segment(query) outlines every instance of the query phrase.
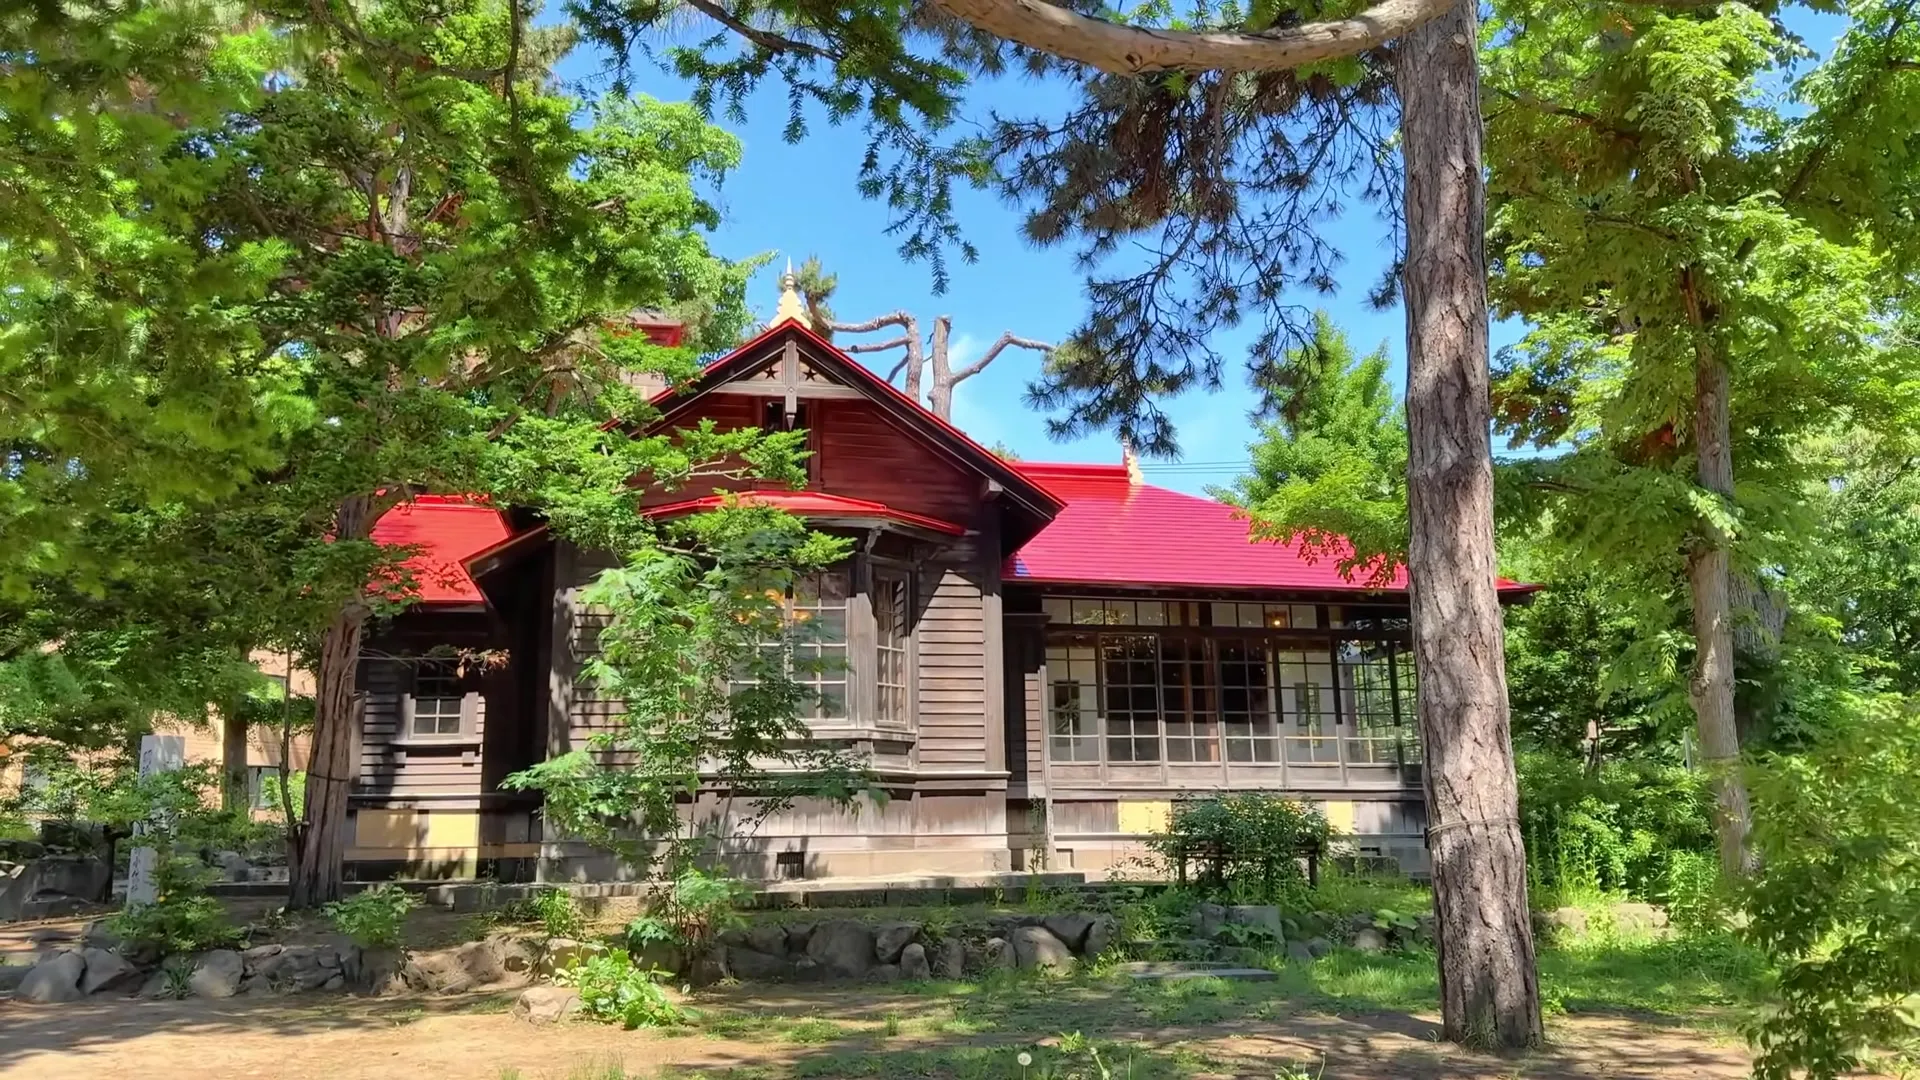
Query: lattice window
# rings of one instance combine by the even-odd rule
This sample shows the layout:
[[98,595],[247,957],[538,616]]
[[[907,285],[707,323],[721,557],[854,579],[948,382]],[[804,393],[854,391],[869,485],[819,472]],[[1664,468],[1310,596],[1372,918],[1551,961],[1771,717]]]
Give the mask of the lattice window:
[[411,736],[424,738],[456,736],[462,733],[465,697],[456,669],[449,663],[430,661],[421,664],[415,672],[412,694],[411,718],[408,730]]
[[1166,755],[1169,762],[1207,763],[1220,761],[1218,694],[1205,640],[1170,638],[1161,640],[1161,679],[1166,730]]
[[1070,635],[1050,644],[1047,650],[1050,704],[1049,751],[1052,761],[1066,763],[1100,761],[1098,652],[1093,635]]
[[906,577],[878,571],[874,576],[872,599],[876,630],[875,659],[876,723],[889,726],[910,727],[912,722],[909,694],[909,589]]
[[1126,635],[1104,635],[1099,639],[1103,689],[1102,700],[1106,731],[1106,754],[1110,762],[1137,763],[1160,761],[1160,689],[1158,677],[1159,639],[1152,635],[1130,634]]
[[1226,638],[1217,642],[1221,690],[1221,708],[1228,762],[1242,763],[1270,763],[1278,760],[1279,734],[1274,698],[1273,669],[1266,642],[1256,638]]

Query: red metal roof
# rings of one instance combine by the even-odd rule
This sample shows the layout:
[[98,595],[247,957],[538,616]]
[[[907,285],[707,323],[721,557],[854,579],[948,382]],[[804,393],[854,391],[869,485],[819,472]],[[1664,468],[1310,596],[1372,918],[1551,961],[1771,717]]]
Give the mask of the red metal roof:
[[1018,467],[1068,503],[1048,527],[1009,558],[1004,573],[1009,580],[1084,585],[1398,592],[1406,589],[1405,567],[1397,567],[1385,587],[1341,575],[1337,558],[1323,557],[1310,561],[1296,545],[1252,541],[1248,523],[1226,504],[1132,481],[1125,465],[1020,463]]
[[507,539],[511,530],[504,514],[492,506],[480,505],[463,496],[423,495],[389,509],[376,523],[370,537],[379,544],[412,546],[421,549],[404,563],[416,579],[420,604],[480,604],[485,598],[463,564],[467,558]]
[[[963,535],[966,529],[953,523],[896,509],[882,503],[837,496],[820,492],[780,490],[755,490],[739,493],[736,497],[742,501],[774,506],[800,517],[895,521],[955,536]],[[646,515],[652,517],[667,517],[715,510],[725,503],[727,496],[714,495],[648,509]]]

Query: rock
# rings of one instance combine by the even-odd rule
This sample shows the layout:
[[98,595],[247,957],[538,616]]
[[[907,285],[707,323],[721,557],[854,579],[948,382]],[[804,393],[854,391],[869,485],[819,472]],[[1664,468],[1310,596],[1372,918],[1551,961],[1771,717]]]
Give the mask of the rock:
[[956,937],[950,937],[939,946],[933,965],[934,973],[945,979],[960,979],[965,975],[967,950],[963,941]]
[[123,988],[139,981],[141,971],[131,963],[116,954],[100,948],[89,948],[84,951],[85,972],[81,984],[82,993],[89,994]]
[[539,966],[540,971],[549,973],[571,967],[582,961],[596,951],[593,946],[570,938],[553,937],[547,941]]
[[328,992],[337,992],[343,990],[346,984],[345,977],[339,974],[335,974],[322,985],[321,990]]
[[1307,943],[1299,941],[1287,942],[1286,953],[1289,962],[1304,965],[1311,964],[1316,958]]
[[688,967],[684,951],[678,942],[655,940],[647,942],[631,952],[635,961],[640,967],[660,970],[677,975]]
[[792,970],[794,980],[808,982],[816,981],[823,977],[820,965],[809,957],[801,956],[793,961]]
[[151,972],[140,986],[138,993],[141,998],[150,999],[161,999],[171,997],[174,991],[167,972],[164,968]]
[[231,998],[237,992],[244,973],[244,961],[239,951],[220,949],[201,954],[196,960],[189,982],[192,993],[199,997],[215,999]]
[[746,935],[745,946],[757,952],[783,958],[788,949],[786,928],[776,924],[759,924],[750,928]]
[[342,974],[349,985],[359,992],[375,995],[403,994],[407,988],[405,980],[406,956],[402,950],[379,948],[366,949],[354,948],[343,956]]
[[16,990],[31,969],[28,965],[20,964],[5,964],[0,966],[0,993],[10,993]]
[[881,983],[896,983],[902,979],[902,967],[898,964],[881,964],[874,967],[868,975],[871,980]]
[[479,981],[466,968],[463,955],[459,949],[417,953],[408,958],[403,977],[408,987],[416,991],[431,993],[460,993],[469,990]]
[[792,923],[785,926],[786,944],[787,951],[791,953],[805,953],[816,924],[811,923]]
[[118,952],[123,940],[112,928],[108,919],[99,919],[89,923],[81,935],[80,942],[83,948],[95,948]]
[[906,945],[902,950],[899,965],[902,979],[912,981],[925,981],[932,977],[931,967],[924,946],[916,942]]
[[1016,951],[1010,942],[1003,938],[995,937],[985,941],[982,967],[988,969],[1013,970],[1017,965]]
[[57,953],[38,962],[23,978],[16,991],[16,1000],[45,1004],[80,1000],[85,995],[80,985],[85,972],[86,962],[82,953],[68,950]]
[[465,943],[452,949],[456,963],[478,985],[485,985],[497,982],[505,977],[506,971],[491,943],[483,941]]
[[791,972],[792,966],[783,954],[777,955],[743,947],[726,949],[727,968],[734,977],[743,979],[768,980],[786,978]]
[[265,944],[247,949],[241,954],[251,971],[262,961],[280,955],[286,947],[280,944]]
[[1062,941],[1042,926],[1018,927],[1013,934],[1012,943],[1018,966],[1023,969],[1034,970],[1069,970],[1074,964],[1073,952]]
[[1379,953],[1385,951],[1388,945],[1386,936],[1377,929],[1369,927],[1358,932],[1355,936],[1353,942],[1353,948],[1366,953]]
[[872,934],[866,925],[848,920],[834,920],[819,924],[813,931],[806,947],[806,955],[820,966],[826,977],[858,978],[865,975],[875,963],[876,951]]
[[251,878],[251,865],[243,855],[232,851],[222,851],[214,854],[212,863],[220,869],[223,880],[234,882],[245,882]]
[[710,986],[723,980],[727,975],[727,956],[730,951],[724,946],[716,944],[704,952],[694,956],[689,963],[684,976],[691,985],[698,987]]
[[881,924],[875,934],[875,959],[882,964],[896,964],[904,947],[918,936],[921,928],[919,924],[908,922],[892,922]]
[[1278,907],[1271,905],[1233,905],[1226,910],[1228,923],[1261,928],[1269,932],[1276,946],[1285,940],[1284,926]]
[[1312,958],[1318,959],[1328,955],[1333,951],[1334,945],[1327,937],[1317,936],[1306,941],[1306,947]]
[[1049,915],[1043,921],[1042,926],[1070,949],[1079,952],[1083,950],[1085,939],[1094,921],[1090,914],[1074,912]]
[[1227,914],[1225,906],[1209,903],[1203,903],[1196,906],[1193,915],[1193,924],[1198,937],[1212,940],[1226,923]]
[[534,942],[524,937],[500,935],[486,938],[487,946],[492,953],[500,970],[511,975],[531,975],[539,958],[539,948]]
[[1549,933],[1558,932],[1576,936],[1585,934],[1590,926],[1587,910],[1577,907],[1568,906],[1555,909],[1538,916],[1537,920]]
[[581,1002],[578,992],[569,988],[553,986],[535,986],[523,991],[512,1008],[512,1016],[533,1024],[548,1024],[555,1023],[573,1014],[579,1009]]
[[1635,902],[1625,902],[1611,905],[1610,912],[1618,930],[1643,933],[1665,928],[1669,923],[1668,913],[1663,909],[1651,904]]
[[1267,964],[1270,953],[1263,949],[1251,946],[1224,946],[1217,950],[1218,960],[1239,969],[1254,968],[1264,968]]
[[1094,917],[1081,944],[1080,953],[1088,959],[1094,959],[1107,952],[1113,941],[1118,928],[1114,916],[1102,914]]

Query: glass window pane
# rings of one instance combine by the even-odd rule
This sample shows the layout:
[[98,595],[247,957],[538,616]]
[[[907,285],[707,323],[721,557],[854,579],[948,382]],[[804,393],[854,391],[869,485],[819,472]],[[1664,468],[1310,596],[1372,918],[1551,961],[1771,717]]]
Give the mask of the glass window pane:
[[1236,608],[1237,612],[1237,625],[1248,628],[1262,628],[1266,626],[1265,611],[1263,606],[1259,604],[1237,604]]
[[1137,623],[1136,606],[1133,601],[1121,600],[1107,600],[1105,604],[1107,615],[1107,624],[1112,625],[1133,625]]
[[1136,607],[1136,617],[1138,625],[1149,626],[1156,626],[1167,625],[1167,603],[1160,601],[1139,601]]
[[1058,597],[1045,597],[1043,601],[1043,610],[1047,614],[1049,623],[1064,624],[1072,623],[1072,605],[1070,599]]
[[1073,622],[1082,625],[1104,625],[1106,621],[1106,614],[1103,602],[1096,600],[1074,599],[1072,603]]
[[1233,627],[1238,625],[1236,610],[1236,604],[1220,602],[1213,602],[1208,605],[1210,616],[1210,625],[1217,628]]
[[1290,611],[1291,619],[1291,625],[1296,628],[1318,628],[1317,610],[1314,605],[1291,605]]

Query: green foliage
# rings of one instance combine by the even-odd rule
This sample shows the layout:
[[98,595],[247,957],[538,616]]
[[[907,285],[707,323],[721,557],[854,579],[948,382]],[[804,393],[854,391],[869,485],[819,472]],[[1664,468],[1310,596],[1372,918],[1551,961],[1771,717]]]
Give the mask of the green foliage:
[[1666,861],[1666,878],[1661,892],[1672,926],[1684,935],[1700,937],[1726,933],[1733,911],[1729,890],[1716,857],[1709,852],[1681,850],[1668,853]]
[[1250,470],[1231,490],[1215,493],[1247,511],[1258,538],[1297,545],[1308,559],[1331,559],[1356,579],[1385,581],[1404,560],[1408,536],[1406,489],[1408,446],[1405,416],[1387,380],[1388,357],[1384,345],[1362,359],[1355,357],[1346,337],[1324,312],[1316,312],[1313,339],[1285,352],[1282,362],[1262,372],[1266,409],[1278,417],[1264,426],[1253,448]]
[[395,884],[383,883],[366,888],[325,906],[323,910],[336,929],[364,948],[397,948],[403,943],[406,917],[419,903],[418,896]]
[[654,894],[649,910],[630,922],[626,929],[627,940],[635,948],[656,943],[674,943],[696,954],[706,951],[720,933],[746,923],[738,907],[747,890],[743,884],[721,873],[712,873],[690,866],[683,869],[668,887]]
[[1712,851],[1711,796],[1701,775],[1685,768],[1640,760],[1607,762],[1596,773],[1561,755],[1522,751],[1517,757],[1522,834],[1527,846],[1530,891],[1537,907],[1551,907],[1563,899],[1599,893],[1625,894],[1649,900],[1664,900],[1671,863],[1676,855]]
[[804,573],[839,559],[845,543],[807,532],[798,520],[763,507],[741,506],[691,522],[683,536],[693,550],[642,549],[586,589],[582,600],[612,613],[587,672],[605,695],[624,703],[617,730],[596,734],[588,746],[507,777],[505,787],[543,790],[546,820],[644,867],[661,857],[670,876],[695,865],[714,838],[694,832],[679,808],[704,786],[719,787],[732,795],[727,827],[741,833],[804,796],[847,805],[871,785],[852,755],[812,739],[802,715],[812,711],[815,694],[802,682],[819,664],[802,656],[812,628],[787,616],[785,597],[808,584]]
[[1920,1038],[1913,995],[1920,982],[1920,816],[1912,812],[1913,779],[1920,774],[1920,716],[1909,702],[1892,697],[1862,696],[1850,702],[1849,712],[1834,719],[1831,735],[1802,755],[1774,755],[1756,770],[1752,783],[1757,805],[1755,841],[1762,867],[1739,897],[1750,920],[1744,934],[1779,966],[1779,1009],[1752,1031],[1760,1052],[1755,1075],[1774,1080],[1799,1075],[1826,1079],[1861,1068],[1871,1051],[1912,1047]]
[[555,984],[574,987],[580,993],[583,1012],[589,1017],[604,1022],[618,1022],[629,1030],[641,1027],[671,1027],[687,1023],[690,1014],[673,1000],[661,984],[667,973],[636,966],[631,956],[623,950],[612,950],[588,956],[573,966],[554,973]]
[[547,936],[572,939],[581,938],[589,923],[580,906],[568,892],[554,887],[536,891],[530,901],[530,914]]
[[109,928],[129,948],[169,956],[231,946],[241,939],[242,931],[228,920],[221,902],[204,891],[214,875],[194,859],[167,856],[163,848],[155,868],[156,900],[151,904],[130,905],[109,919]]
[[1240,902],[1273,902],[1296,896],[1304,891],[1305,879],[1299,860],[1310,847],[1324,848],[1332,833],[1324,816],[1316,809],[1296,801],[1261,792],[1245,792],[1215,797],[1183,798],[1173,805],[1166,832],[1150,837],[1147,845],[1171,871],[1184,864],[1198,886],[1212,895]]

